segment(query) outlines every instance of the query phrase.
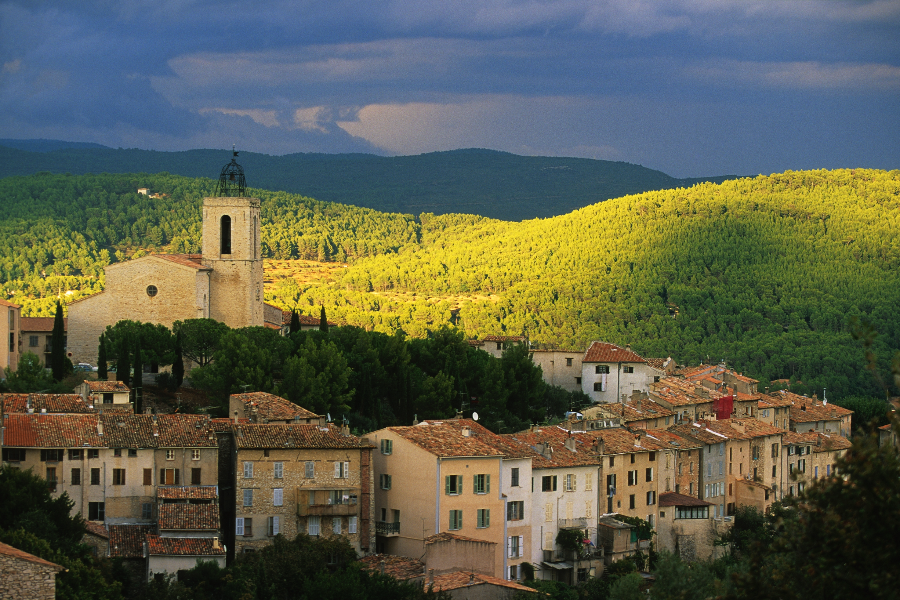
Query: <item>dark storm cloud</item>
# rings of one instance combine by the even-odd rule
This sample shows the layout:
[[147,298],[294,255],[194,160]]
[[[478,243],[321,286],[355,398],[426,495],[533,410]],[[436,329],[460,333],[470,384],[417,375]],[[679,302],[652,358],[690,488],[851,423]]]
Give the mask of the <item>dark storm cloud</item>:
[[900,129],[899,2],[773,2],[598,0],[423,0],[304,2],[109,1],[105,2],[3,2],[0,11],[0,137],[50,137],[156,149],[241,146],[272,154],[302,151],[412,153],[476,145],[527,154],[574,155],[642,163],[677,176],[769,172],[795,168],[851,166],[896,167],[900,157],[896,142]]

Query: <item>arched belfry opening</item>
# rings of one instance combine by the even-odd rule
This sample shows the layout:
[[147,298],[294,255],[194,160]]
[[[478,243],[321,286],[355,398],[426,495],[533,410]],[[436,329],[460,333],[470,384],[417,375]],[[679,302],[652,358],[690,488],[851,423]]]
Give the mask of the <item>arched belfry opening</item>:
[[225,165],[222,169],[216,189],[215,196],[224,197],[245,197],[246,186],[244,173],[242,167],[235,161],[239,153],[233,148],[233,156],[231,162]]
[[228,255],[232,254],[231,216],[227,215],[222,215],[220,222],[220,254]]

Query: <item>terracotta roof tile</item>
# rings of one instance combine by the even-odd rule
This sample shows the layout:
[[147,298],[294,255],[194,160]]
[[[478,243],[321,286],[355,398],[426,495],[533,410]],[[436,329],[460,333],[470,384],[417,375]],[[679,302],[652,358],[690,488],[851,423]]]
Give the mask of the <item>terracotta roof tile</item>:
[[803,423],[819,421],[839,420],[848,415],[852,415],[854,412],[831,403],[824,404],[815,397],[811,398],[792,393],[785,390],[780,390],[770,394],[773,398],[785,400],[790,402],[790,418],[791,422]]
[[259,419],[284,421],[296,418],[305,419],[316,419],[320,416],[288,400],[272,394],[261,392],[232,394],[230,398],[240,400],[245,406],[245,414],[251,414],[251,407],[255,407]]
[[504,456],[504,452],[496,447],[496,435],[474,421],[467,419],[449,419],[441,421],[425,421],[413,426],[388,428],[389,430],[425,450],[437,456],[448,457],[497,457]]
[[20,305],[15,304],[4,299],[0,298],[0,306],[4,306],[12,308],[21,308]]
[[443,543],[453,541],[473,542],[491,544],[496,544],[497,542],[469,537],[448,532],[441,532],[443,533],[434,534],[429,536],[424,539],[424,544],[428,545],[436,543]]
[[[570,432],[558,426],[543,426],[520,432],[501,436],[528,449],[532,454],[532,468],[555,468],[593,465],[598,463],[600,459],[594,448],[595,438],[587,432],[575,431]],[[571,437],[575,448],[574,452],[565,447],[567,442]]]
[[373,573],[380,572],[382,567],[381,563],[384,562],[384,573],[399,580],[406,580],[424,576],[425,572],[425,566],[423,562],[417,559],[387,554],[376,554],[367,556],[361,558],[360,561],[366,569]]
[[482,337],[482,341],[489,342],[523,342],[527,339],[523,336],[508,336],[490,335]]
[[93,411],[80,395],[76,394],[1,394],[4,413],[26,413],[29,405],[35,413],[40,413],[42,409],[48,413],[92,413]]
[[163,537],[151,534],[146,536],[149,555],[158,556],[216,556],[225,554],[224,547],[219,544],[217,549],[215,545],[218,538],[179,538]]
[[[4,543],[0,543],[0,554],[16,559],[33,563],[59,571],[65,568],[61,566],[11,546]],[[19,596],[10,596],[14,598]]]
[[181,414],[158,415],[158,447],[163,448],[183,447],[198,448],[218,448],[217,442],[211,426],[209,417],[205,415]]
[[158,524],[160,530],[182,530],[205,531],[216,531],[220,529],[219,514],[219,506],[214,504],[166,503],[159,505]]
[[132,558],[143,558],[143,544],[146,537],[151,531],[151,526],[147,525],[122,524],[120,525],[109,525],[109,557]]
[[88,388],[92,393],[97,392],[101,393],[106,392],[117,392],[122,393],[131,392],[130,388],[120,381],[116,381],[100,380],[96,381],[90,380],[84,380],[84,383],[87,384]]
[[41,414],[31,414],[11,413],[4,416],[4,446],[9,447],[56,448],[105,447],[105,442],[97,433],[97,415]]
[[604,418],[603,416],[597,417],[592,416],[596,414],[619,418],[625,423],[641,421],[648,419],[670,417],[675,414],[672,410],[648,398],[638,399],[628,399],[626,403],[602,403],[583,410],[584,419],[595,418]]
[[157,488],[157,498],[161,500],[171,499],[173,500],[188,499],[214,499],[218,498],[218,491],[216,486],[193,486],[171,487],[163,487],[161,486]]
[[695,497],[685,495],[673,492],[664,492],[659,495],[659,507],[680,506],[695,506],[699,507],[706,506],[712,506],[713,504]]
[[236,444],[238,449],[245,448],[370,448],[375,447],[353,435],[342,436],[341,430],[333,425],[321,426],[310,424],[240,424],[234,427]]
[[541,593],[537,590],[523,585],[516,582],[502,579],[484,574],[466,571],[456,571],[434,576],[433,583],[430,588],[434,591],[444,591],[446,592],[458,589],[483,585],[492,585],[522,592],[528,592],[536,594]]
[[107,539],[109,539],[109,532],[107,528],[103,523],[92,521],[85,521],[85,527],[86,533],[90,534]]
[[609,363],[625,362],[632,363],[646,363],[646,360],[630,350],[605,342],[594,341],[585,353],[582,363],[592,363],[596,362]]
[[[51,333],[54,327],[55,317],[20,317],[20,330],[25,333],[36,332],[40,332]],[[63,317],[64,329],[67,329],[67,318]]]
[[585,432],[597,441],[597,451],[602,450],[602,455],[652,452],[673,449],[671,442],[671,436],[661,435],[657,436],[655,430],[646,431],[646,430],[622,428],[610,428],[612,429],[593,430]]
[[203,265],[200,261],[201,260],[200,255],[172,254],[152,254],[151,257],[158,258],[177,264],[199,270],[212,270],[211,268]]

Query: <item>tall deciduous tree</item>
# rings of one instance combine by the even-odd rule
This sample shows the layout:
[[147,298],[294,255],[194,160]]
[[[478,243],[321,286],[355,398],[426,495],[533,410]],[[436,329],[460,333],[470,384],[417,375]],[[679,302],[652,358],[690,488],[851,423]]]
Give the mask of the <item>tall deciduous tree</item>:
[[57,300],[56,311],[53,328],[51,336],[51,352],[50,363],[52,375],[55,381],[60,381],[65,375],[66,368],[65,343],[65,326],[63,313],[63,309],[59,300]]

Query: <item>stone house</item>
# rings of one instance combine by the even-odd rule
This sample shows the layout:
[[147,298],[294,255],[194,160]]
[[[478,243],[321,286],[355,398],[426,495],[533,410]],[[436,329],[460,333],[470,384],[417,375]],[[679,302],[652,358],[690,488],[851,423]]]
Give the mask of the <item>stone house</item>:
[[486,335],[479,341],[483,343],[481,349],[487,352],[496,358],[501,358],[503,352],[508,346],[527,343],[527,338],[523,336],[512,336]]
[[12,600],[53,600],[56,596],[56,577],[63,567],[8,545],[0,542],[0,598]]
[[791,401],[777,393],[769,394],[768,393],[760,395],[758,402],[758,413],[757,417],[759,420],[786,431],[790,430],[790,409],[792,405]]
[[85,380],[75,387],[75,392],[81,396],[85,403],[95,406],[104,405],[130,405],[130,395],[131,389],[122,382],[114,380],[105,381]]
[[68,348],[74,362],[97,363],[98,338],[108,325],[140,315],[142,321],[171,327],[175,321],[199,318],[212,318],[234,328],[265,325],[263,294],[263,263],[261,253],[260,200],[255,198],[209,197],[203,199],[202,220],[202,255],[153,254],[125,262],[111,264],[105,268],[105,290],[68,304]]
[[604,564],[608,565],[619,560],[632,556],[641,549],[641,542],[636,534],[633,526],[620,520],[616,519],[617,513],[602,515],[598,521],[598,547],[602,549]]
[[425,583],[425,588],[434,592],[441,592],[456,600],[510,600],[524,596],[529,597],[537,597],[542,594],[534,589],[514,582],[472,571],[459,570],[439,575],[429,574]]
[[568,391],[582,391],[582,364],[583,352],[579,351],[552,349],[531,349],[530,354],[534,363],[541,367],[543,379],[547,384],[560,387]]
[[782,441],[781,464],[782,479],[779,498],[797,495],[803,492],[805,488],[816,480],[836,475],[835,462],[851,447],[851,442],[841,435],[812,432],[801,433],[797,432],[785,432]]
[[[21,353],[30,352],[36,355],[41,359],[41,363],[47,368],[50,364],[51,342],[55,317],[21,317],[20,321]],[[66,328],[68,319],[64,318],[64,329]]]
[[18,365],[21,350],[20,345],[20,306],[4,299],[0,299],[0,372],[7,367],[14,372]]
[[610,343],[594,341],[582,357],[582,391],[596,403],[602,402],[607,403],[618,402],[623,395],[630,396],[632,391],[647,392],[651,383],[662,377],[665,373],[649,365],[645,359],[631,351],[630,345],[623,348]]
[[594,422],[615,419],[624,426],[633,429],[656,429],[669,427],[674,423],[675,415],[674,411],[650,399],[646,393],[633,392],[626,402],[600,404],[588,408],[583,411],[584,430],[596,429]]
[[647,430],[647,435],[669,445],[675,452],[675,461],[670,480],[661,482],[660,494],[671,492],[696,497],[700,488],[699,484],[700,470],[699,466],[700,450],[704,445],[695,439],[679,436],[671,430],[659,429]]
[[670,432],[689,442],[692,446],[698,446],[696,465],[691,457],[689,464],[689,470],[697,469],[698,477],[698,483],[694,493],[689,495],[695,496],[712,504],[711,511],[715,518],[722,518],[726,515],[727,491],[727,485],[728,481],[726,448],[728,437],[707,427],[708,421],[701,421],[689,424],[681,424],[671,427]]
[[[517,546],[515,561],[508,558],[507,502],[503,491],[513,489],[503,478],[512,474],[503,465],[507,451],[498,436],[470,419],[451,419],[442,421],[425,421],[409,427],[389,427],[366,435],[378,448],[374,455],[374,472],[378,482],[375,491],[377,551],[420,559],[425,554],[427,537],[447,533],[492,544],[493,557],[471,567],[482,573],[497,576],[508,573],[510,564],[517,564],[529,554],[526,546]],[[516,531],[527,531],[527,517],[523,520],[515,520]],[[514,456],[521,457],[521,452],[517,450]]]
[[253,393],[232,394],[229,399],[229,416],[240,419],[247,419],[249,423],[314,424],[325,425],[324,418],[283,398],[264,392],[251,392]]
[[79,394],[61,394],[12,393],[8,394],[0,394],[0,400],[3,413],[42,414],[50,413],[71,414],[90,414],[97,411],[86,403]]
[[680,377],[666,377],[650,385],[649,397],[662,406],[671,410],[675,413],[673,423],[689,423],[702,418],[708,418],[714,415],[714,401],[726,395],[715,390],[711,390],[703,386]]
[[665,550],[677,555],[686,561],[708,560],[716,557],[715,542],[724,528],[714,518],[710,502],[691,496],[670,492],[660,494],[656,545],[659,550]]
[[325,537],[344,536],[359,554],[374,550],[374,512],[372,447],[369,441],[350,435],[348,427],[339,428],[332,425],[294,424],[235,424],[233,428],[234,450],[234,491],[235,512],[234,525],[226,524],[226,545],[233,535],[236,552],[253,551],[271,543],[272,537],[282,534],[292,540],[299,532]]
[[848,438],[851,433],[852,417],[853,411],[844,408],[824,401],[819,401],[815,393],[812,398],[792,393],[784,390],[779,390],[770,395],[774,397],[779,397],[790,402],[790,431],[805,432],[816,432],[840,435]]
[[93,555],[99,557],[104,557],[108,556],[109,550],[109,532],[106,526],[101,523],[90,521],[85,521],[85,533],[82,539],[82,543],[90,547]]

